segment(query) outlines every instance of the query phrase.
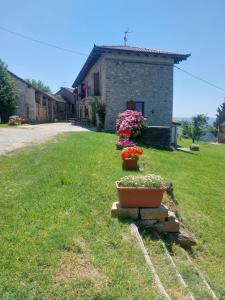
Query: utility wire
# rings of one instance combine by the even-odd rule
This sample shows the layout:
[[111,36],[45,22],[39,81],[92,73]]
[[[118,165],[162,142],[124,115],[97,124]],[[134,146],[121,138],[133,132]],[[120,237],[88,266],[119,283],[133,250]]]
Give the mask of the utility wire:
[[[0,26],[0,30],[4,31],[13,35],[15,35],[24,39],[37,43],[50,47],[63,51],[68,52],[79,55],[87,56],[87,54],[82,52],[77,51],[70,49],[65,48],[52,44],[48,42],[43,41],[29,37],[25,35],[8,29],[4,27]],[[179,67],[174,65],[174,67],[178,69],[191,77],[192,77],[209,85],[215,88],[225,92],[225,89],[214,84],[191,73]]]
[[220,90],[221,90],[225,92],[225,89],[214,84],[210,82],[195,75],[189,72],[184,70],[185,69],[181,69],[180,67],[174,65],[174,67],[178,69],[191,77],[192,77],[209,85]]
[[59,50],[68,52],[73,53],[79,55],[83,55],[87,56],[87,54],[73,50],[61,47],[47,42],[35,39],[31,37],[29,37],[20,33],[7,29],[1,26],[0,25],[0,30],[4,31],[9,33],[20,37],[24,39],[32,41],[46,46],[54,48]]

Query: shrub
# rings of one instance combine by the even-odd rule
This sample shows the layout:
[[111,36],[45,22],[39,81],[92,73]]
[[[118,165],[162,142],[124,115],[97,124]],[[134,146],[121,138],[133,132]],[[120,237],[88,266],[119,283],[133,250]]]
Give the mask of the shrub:
[[23,116],[19,116],[15,115],[16,116],[10,116],[9,118],[8,125],[18,125],[25,124],[27,121],[28,120],[24,117]]
[[132,175],[126,176],[120,179],[120,185],[126,187],[138,187],[157,188],[164,188],[165,186],[165,181],[161,176],[153,174],[147,174],[149,175],[134,176]]
[[125,112],[119,113],[116,122],[116,129],[117,131],[122,130],[126,130],[131,131],[131,135],[134,137],[136,137],[140,135],[141,134],[141,130],[146,119],[143,117],[141,113],[136,111],[130,110],[126,110]]

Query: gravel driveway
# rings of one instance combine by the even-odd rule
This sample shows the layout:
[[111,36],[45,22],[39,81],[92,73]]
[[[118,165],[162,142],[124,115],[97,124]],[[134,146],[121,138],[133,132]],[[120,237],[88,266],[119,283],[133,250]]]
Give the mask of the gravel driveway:
[[49,124],[29,125],[25,125],[16,127],[8,128],[0,128],[0,155],[4,154],[8,152],[22,147],[31,143],[38,143],[62,133],[67,132],[72,132],[89,131],[88,129],[77,126],[72,125],[69,123],[47,123]]

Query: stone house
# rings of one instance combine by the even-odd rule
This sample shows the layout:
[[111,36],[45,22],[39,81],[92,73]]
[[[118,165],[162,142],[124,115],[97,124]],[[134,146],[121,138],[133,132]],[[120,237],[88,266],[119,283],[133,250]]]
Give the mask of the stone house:
[[54,95],[42,91],[33,86],[25,80],[16,75],[8,70],[9,73],[17,84],[19,92],[19,94],[16,105],[16,109],[15,114],[17,115],[24,116],[28,121],[32,123],[53,122],[57,120],[66,120],[66,101],[63,99]]
[[65,100],[66,104],[66,111],[67,119],[76,117],[75,116],[75,98],[74,89],[72,88],[65,87],[61,87],[59,91],[55,93],[55,96],[60,97]]
[[127,109],[132,109],[141,112],[147,119],[148,125],[153,126],[163,126],[172,127],[173,113],[173,69],[174,65],[188,58],[191,54],[181,54],[173,52],[129,46],[94,46],[85,63],[74,82],[73,85],[77,94],[77,118],[88,118],[92,120],[90,100],[104,102],[106,111],[105,116],[105,130],[115,130],[115,123],[118,113]]

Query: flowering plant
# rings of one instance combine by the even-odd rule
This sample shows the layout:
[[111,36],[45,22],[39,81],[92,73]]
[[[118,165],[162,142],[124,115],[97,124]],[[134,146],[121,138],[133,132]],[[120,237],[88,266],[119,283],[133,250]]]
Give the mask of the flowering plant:
[[134,158],[138,157],[138,156],[143,154],[143,150],[137,147],[127,147],[129,148],[124,148],[121,153],[121,156],[122,160],[128,159],[130,158]]
[[130,135],[131,135],[131,131],[129,130],[123,129],[119,129],[118,131],[118,135],[120,138],[121,139],[129,139]]
[[141,128],[144,123],[146,119],[146,118],[143,117],[141,113],[136,111],[130,110],[126,110],[125,112],[119,113],[116,122],[116,129],[119,133],[119,130],[126,130],[131,132],[131,135],[136,136],[138,136],[141,132]]
[[130,147],[134,147],[135,145],[135,143],[129,140],[118,140],[116,144],[118,146],[121,148]]
[[164,188],[165,186],[165,181],[161,176],[153,174],[148,174],[146,175],[138,176],[134,176],[132,175],[126,176],[120,179],[120,185],[126,187],[138,187],[157,188]]

